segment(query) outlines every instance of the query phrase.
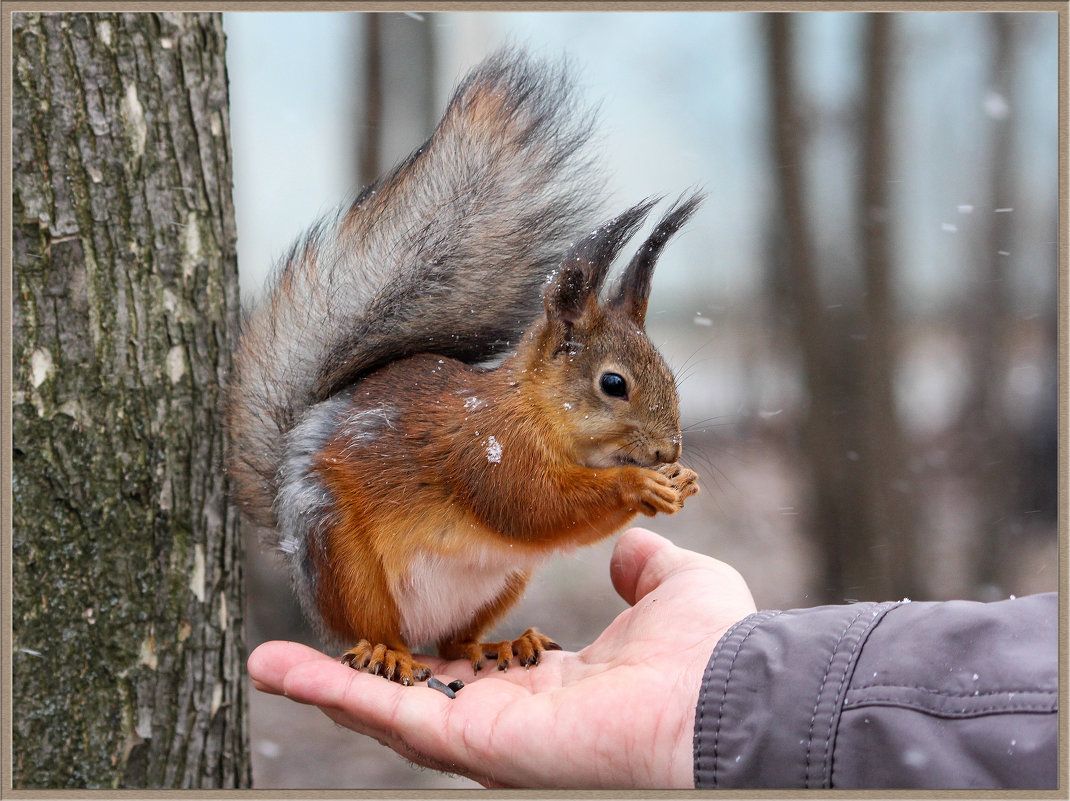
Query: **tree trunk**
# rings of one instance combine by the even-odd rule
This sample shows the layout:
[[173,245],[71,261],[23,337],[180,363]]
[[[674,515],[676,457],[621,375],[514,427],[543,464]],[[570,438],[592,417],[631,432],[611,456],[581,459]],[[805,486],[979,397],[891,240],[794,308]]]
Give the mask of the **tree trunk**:
[[[1027,472],[1021,442],[1003,408],[1002,390],[1008,367],[1008,349],[1012,318],[1008,261],[1012,248],[1014,214],[993,212],[997,208],[1013,208],[1016,204],[1012,146],[1014,115],[993,118],[987,166],[986,206],[981,222],[987,227],[973,256],[980,269],[976,281],[976,299],[969,322],[970,338],[971,383],[963,409],[960,426],[965,444],[960,455],[965,474],[971,476],[971,491],[978,500],[978,536],[972,564],[973,584],[985,600],[1003,597],[1007,551],[1014,547],[1015,528],[1020,526],[1019,509],[1023,493],[1022,476]],[[989,23],[995,48],[990,69],[990,87],[999,97],[1014,100],[1010,77],[1014,74],[1014,40],[1011,15],[991,13]]]
[[360,148],[358,182],[363,187],[379,178],[384,171],[408,156],[413,149],[422,144],[438,122],[439,103],[434,94],[434,39],[430,17],[390,12],[367,12],[360,15],[363,57],[362,77],[364,89],[358,122]]
[[221,17],[213,14],[13,14],[13,684],[13,784],[15,788],[238,787],[250,784],[245,710],[241,548],[222,464],[225,437],[218,406],[239,318],[227,90]]
[[860,234],[864,283],[865,338],[862,349],[860,385],[862,438],[858,441],[860,486],[866,518],[864,545],[868,552],[858,554],[857,562],[870,570],[870,575],[859,575],[855,581],[867,581],[870,596],[879,600],[922,594],[915,561],[915,535],[902,432],[893,394],[898,319],[891,275],[892,265],[887,223],[889,216],[888,167],[892,157],[888,132],[888,67],[891,56],[892,15],[880,13],[866,14],[861,50],[865,54],[861,180]]
[[853,499],[844,490],[844,466],[846,449],[841,441],[841,431],[834,419],[838,407],[832,343],[821,298],[803,192],[803,157],[793,91],[791,14],[774,13],[766,16],[769,53],[769,83],[772,99],[772,153],[778,210],[775,218],[782,221],[782,238],[785,244],[776,299],[789,319],[802,363],[803,380],[808,399],[801,427],[802,460],[809,483],[809,498],[803,522],[812,540],[818,544],[822,572],[816,588],[822,601],[842,602],[848,589],[846,578],[847,537],[857,535],[857,531],[844,516],[849,510],[844,506]]
[[361,16],[363,24],[364,76],[364,100],[359,127],[359,186],[366,186],[376,180],[382,171],[381,146],[381,131],[383,119],[383,95],[382,42],[383,38],[381,22],[384,14],[380,12],[367,12]]

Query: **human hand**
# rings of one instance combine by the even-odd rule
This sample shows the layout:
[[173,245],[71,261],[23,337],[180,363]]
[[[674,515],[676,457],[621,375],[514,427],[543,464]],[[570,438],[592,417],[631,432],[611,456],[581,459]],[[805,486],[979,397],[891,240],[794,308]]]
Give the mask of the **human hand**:
[[532,670],[485,671],[476,679],[467,660],[426,659],[441,682],[461,678],[467,683],[454,699],[424,686],[405,687],[350,668],[321,653],[296,643],[270,642],[260,646],[249,656],[248,669],[256,688],[317,706],[336,723],[373,737],[419,765],[470,777],[488,787],[580,787],[693,788],[692,742],[695,711],[702,675],[716,643],[731,625],[756,610],[749,590],[740,575],[726,563],[680,548],[655,533],[639,528],[627,531],[618,542],[611,561],[611,577],[616,590],[629,605],[592,644],[578,652],[549,651]]

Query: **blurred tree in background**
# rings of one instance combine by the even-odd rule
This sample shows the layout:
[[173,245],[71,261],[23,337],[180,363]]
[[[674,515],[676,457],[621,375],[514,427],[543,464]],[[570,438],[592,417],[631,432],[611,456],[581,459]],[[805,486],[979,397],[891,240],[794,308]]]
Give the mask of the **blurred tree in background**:
[[809,496],[804,524],[820,549],[819,591],[824,601],[835,602],[848,598],[879,599],[918,592],[914,542],[917,531],[904,496],[907,484],[900,427],[893,398],[897,322],[891,283],[891,245],[886,228],[889,212],[887,193],[889,146],[887,129],[889,41],[895,17],[884,14],[866,14],[862,39],[864,93],[855,130],[860,141],[855,232],[859,245],[861,279],[854,306],[835,316],[828,314],[829,303],[819,287],[812,233],[814,222],[807,213],[804,163],[806,128],[799,113],[793,64],[793,15],[766,15],[776,195],[782,229],[773,233],[782,243],[773,267],[773,295],[782,317],[791,320],[793,337],[802,362],[807,400],[800,429],[800,445]]
[[413,139],[431,131],[437,122],[440,111],[434,93],[435,48],[430,26],[409,14],[363,14],[362,37],[362,77],[363,99],[357,124],[359,149],[357,186],[366,186],[410,152],[415,145]]
[[[806,57],[793,48],[802,15],[764,14],[770,101],[770,137],[776,205],[771,283],[775,319],[787,320],[789,337],[801,365],[803,400],[797,443],[800,475],[807,492],[802,524],[818,550],[817,596],[824,601],[940,596],[921,546],[948,483],[918,457],[936,448],[905,428],[895,394],[906,339],[896,291],[896,268],[902,265],[901,242],[889,225],[895,210],[889,190],[899,172],[892,128],[895,69],[907,44],[896,40],[897,14],[857,14],[858,99],[848,104],[846,120],[856,186],[841,186],[852,198],[854,268],[839,271],[835,299],[822,292],[821,262],[843,257],[818,249],[816,232],[827,224],[813,202],[808,156],[815,111],[796,74]],[[1038,327],[1016,312],[1011,271],[1016,201],[1014,148],[1016,116],[1006,111],[1007,98],[1014,98],[1015,30],[1027,23],[1020,15],[984,15],[991,38],[984,157],[979,168],[986,184],[979,202],[957,208],[971,223],[943,224],[944,231],[969,233],[966,314],[948,310],[938,325],[964,342],[966,391],[956,422],[940,439],[950,455],[959,502],[974,529],[966,559],[977,598],[995,598],[1013,576],[1015,549],[1029,528],[1022,515],[1055,521],[1057,421],[1053,369],[1039,413],[1016,425],[1007,390],[1015,369],[1013,353]],[[1042,359],[1054,365],[1056,337],[1054,297],[1040,326]]]
[[[995,588],[1006,581],[1003,568],[1024,532],[1020,522],[1005,513],[1011,509],[1025,509],[1054,521],[1056,461],[1054,405],[1049,407],[1049,430],[1037,419],[1024,431],[1012,421],[1006,401],[1006,385],[1017,332],[1009,257],[1015,248],[1014,209],[1023,205],[1014,167],[1015,115],[997,114],[987,133],[987,157],[982,168],[986,203],[1000,212],[990,215],[971,255],[977,265],[972,292],[974,299],[965,322],[970,345],[967,394],[955,427],[958,441],[957,462],[967,478],[971,495],[978,500],[977,539],[972,561],[973,582],[981,588]],[[1014,16],[994,13],[988,19],[993,51],[989,66],[992,97],[1012,97],[1018,44]],[[1048,346],[1054,354],[1055,317],[1044,322],[1049,332]]]

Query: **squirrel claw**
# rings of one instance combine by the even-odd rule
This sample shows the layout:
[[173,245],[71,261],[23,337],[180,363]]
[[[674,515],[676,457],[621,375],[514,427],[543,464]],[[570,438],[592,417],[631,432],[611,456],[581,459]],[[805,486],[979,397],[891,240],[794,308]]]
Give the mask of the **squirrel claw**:
[[561,646],[533,628],[528,628],[518,639],[513,641],[512,648],[522,667],[529,668],[540,663],[543,652],[549,650],[562,650]]
[[543,651],[562,650],[561,646],[533,628],[529,628],[516,640],[491,643],[461,642],[463,643],[440,644],[440,654],[445,658],[468,658],[475,674],[485,666],[486,659],[494,659],[498,670],[503,672],[508,670],[510,660],[515,656],[522,667],[529,668],[540,663]]
[[639,511],[648,516],[653,516],[658,513],[673,514],[682,508],[685,499],[698,492],[697,473],[676,463],[662,465],[654,470],[643,470],[631,501]]
[[368,666],[371,657],[372,649],[372,645],[366,640],[362,639],[351,649],[341,657],[341,663],[349,666],[357,670],[361,670]]
[[493,655],[497,661],[497,670],[504,672],[508,670],[509,660],[512,658],[514,649],[512,643],[508,641],[504,641],[493,646],[495,650]]
[[669,478],[679,497],[679,507],[683,506],[683,500],[699,492],[698,474],[694,471],[682,466],[678,463],[672,463],[659,468],[659,472]]
[[340,662],[356,670],[361,670],[407,686],[423,681],[433,675],[428,665],[413,660],[412,654],[400,649],[392,649],[381,643],[373,645],[367,640],[362,639],[341,657]]

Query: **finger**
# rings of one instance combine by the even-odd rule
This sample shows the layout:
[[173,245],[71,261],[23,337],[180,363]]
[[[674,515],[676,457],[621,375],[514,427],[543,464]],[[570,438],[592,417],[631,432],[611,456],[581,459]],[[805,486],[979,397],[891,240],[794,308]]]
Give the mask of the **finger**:
[[314,649],[296,642],[280,641],[271,641],[263,644],[256,648],[247,660],[247,669],[256,689],[273,694],[283,694],[283,679],[292,667],[302,662],[327,660],[333,662],[332,658]]
[[634,528],[625,532],[618,542],[611,561],[611,576],[614,587],[623,599],[633,606],[643,597],[675,574],[687,571],[703,586],[706,597],[724,606],[740,610],[745,614],[754,610],[754,601],[746,582],[736,569],[726,563],[708,556],[681,548],[653,532],[640,528]]
[[385,746],[390,748],[412,763],[431,769],[453,774],[466,776],[476,781],[483,781],[482,775],[466,766],[455,762],[449,762],[418,749],[405,739],[404,735],[396,729],[377,727],[365,717],[352,713],[349,709],[330,706],[319,706],[320,711],[337,724],[360,734],[367,735]]
[[[641,528],[633,528],[626,531],[618,541],[611,559],[611,580],[616,591],[629,605],[633,605],[662,580],[662,574],[670,561],[669,552],[679,550],[670,541],[651,531]],[[652,569],[656,564],[660,569],[655,573]]]
[[300,702],[316,705],[336,722],[358,732],[372,736],[408,758],[421,764],[464,774],[480,780],[486,778],[485,758],[488,752],[490,724],[511,704],[531,693],[510,682],[477,682],[463,688],[455,700],[423,685],[404,687],[376,676],[354,671],[332,661],[302,661],[290,670],[283,682],[286,696]]
[[637,527],[627,530],[618,541],[611,560],[611,578],[615,589],[625,601],[634,606],[639,600],[674,574],[684,570],[699,569],[717,573],[719,580],[731,579],[732,585],[745,583],[732,566],[712,558],[677,546],[667,539],[649,530]]
[[[274,641],[264,643],[257,647],[249,657],[247,667],[256,689],[266,692],[278,694],[282,694],[281,683],[282,678],[291,667],[301,662],[316,659],[335,661],[335,657],[331,656],[299,643],[286,641]],[[467,664],[462,660],[452,663],[427,655],[415,654],[414,658],[429,665],[435,675],[441,679],[452,672],[456,672],[458,667],[462,668]],[[447,682],[458,677],[451,675]]]
[[332,660],[302,661],[291,667],[283,679],[283,688],[287,697],[300,702],[341,711],[362,724],[362,729],[405,732],[425,728],[435,728],[434,722],[442,717],[444,709],[451,701],[446,695],[420,685],[407,687],[385,680],[381,677],[354,670]]
[[418,766],[445,773],[466,777],[488,788],[506,789],[513,786],[501,783],[484,772],[487,766],[477,762],[475,768],[471,765],[444,761],[417,750],[395,732],[373,729],[344,711],[328,707],[320,707],[321,711],[336,724],[373,738],[382,745],[392,749],[402,757]]

